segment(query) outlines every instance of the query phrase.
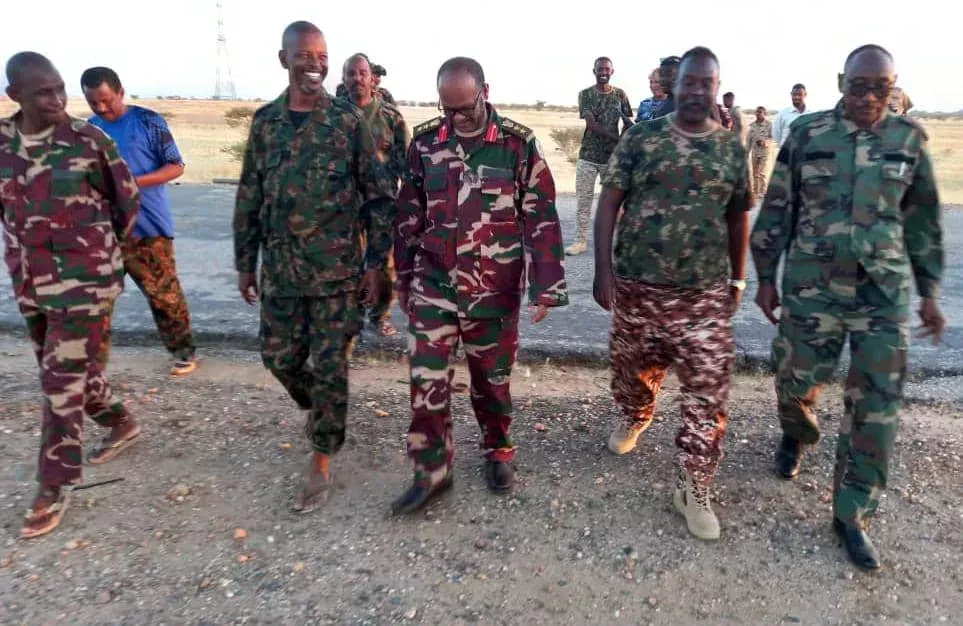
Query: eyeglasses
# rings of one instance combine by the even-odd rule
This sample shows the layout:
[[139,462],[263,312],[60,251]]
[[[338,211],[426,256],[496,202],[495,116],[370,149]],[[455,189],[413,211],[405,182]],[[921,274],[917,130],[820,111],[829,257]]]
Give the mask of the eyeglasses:
[[846,83],[846,93],[855,97],[863,97],[871,93],[879,99],[887,99],[891,94],[894,85],[888,81],[880,83],[850,82]]
[[437,110],[442,112],[449,117],[454,117],[457,113],[465,117],[473,118],[483,94],[483,92],[479,90],[471,106],[459,108],[449,108],[443,106],[440,100],[437,105]]

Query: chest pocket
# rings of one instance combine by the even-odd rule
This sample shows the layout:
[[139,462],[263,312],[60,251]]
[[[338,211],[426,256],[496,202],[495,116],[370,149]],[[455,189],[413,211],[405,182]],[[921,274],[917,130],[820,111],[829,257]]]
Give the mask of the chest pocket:
[[833,179],[839,176],[834,153],[826,151],[824,152],[809,152],[804,154],[799,165],[799,199],[801,207],[804,213],[817,218],[833,208],[836,198],[832,191]]
[[54,198],[62,200],[76,198],[83,195],[86,179],[85,172],[81,171],[65,170],[53,170],[51,173],[51,193]]
[[438,165],[425,165],[424,190],[428,193],[436,193],[446,191],[448,187],[448,180],[449,168],[447,164],[442,164]]
[[478,169],[480,191],[491,222],[513,222],[517,219],[516,210],[516,187],[513,170],[505,168],[498,168],[481,165]]
[[879,215],[885,218],[900,218],[902,214],[901,209],[902,200],[912,183],[915,173],[916,157],[898,153],[883,153],[880,168],[880,196],[877,203]]

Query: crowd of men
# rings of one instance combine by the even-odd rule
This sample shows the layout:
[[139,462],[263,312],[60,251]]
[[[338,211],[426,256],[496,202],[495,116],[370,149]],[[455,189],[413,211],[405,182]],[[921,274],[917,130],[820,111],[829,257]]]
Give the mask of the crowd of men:
[[[616,455],[631,451],[652,421],[656,397],[670,367],[681,380],[675,505],[693,536],[709,540],[721,535],[710,497],[710,485],[722,459],[734,358],[732,316],[742,302],[749,250],[760,281],[755,303],[779,330],[773,344],[777,409],[784,433],[774,460],[779,476],[796,477],[807,449],[821,438],[813,407],[849,339],[852,357],[837,448],[833,524],[854,563],[872,570],[880,560],[864,526],[885,487],[906,367],[910,289],[915,281],[924,335],[939,341],[946,325],[937,301],[943,266],[940,207],[923,128],[888,107],[897,80],[892,56],[880,46],[866,45],[850,53],[838,78],[842,98],[832,110],[808,112],[803,85],[792,87],[793,108],[770,123],[762,106],[746,129],[730,92],[717,104],[721,62],[704,46],[662,60],[634,120],[626,93],[611,84],[612,60],[595,60],[596,84],[578,94],[586,129],[577,165],[578,229],[569,254],[586,251],[595,183],[602,180],[594,227],[594,300],[613,315],[610,341],[613,400],[621,412],[607,443]],[[456,349],[465,348],[488,489],[499,494],[514,487],[511,385],[524,292],[534,324],[569,301],[553,175],[533,131],[495,110],[482,66],[469,57],[445,60],[436,76],[440,115],[411,129],[375,78],[380,72],[363,53],[350,56],[342,68],[342,98],[325,91],[329,55],[322,30],[303,20],[284,29],[278,59],[289,80],[285,91],[253,114],[232,220],[238,288],[246,303],[259,306],[262,361],[305,415],[305,433],[312,447],[292,510],[303,514],[324,503],[331,493],[333,462],[346,440],[350,353],[366,314],[378,324],[394,297],[409,320],[410,422],[406,442],[413,480],[391,504],[393,514],[411,513],[452,487],[454,448],[450,402]],[[187,310],[174,268],[173,230],[163,184],[182,174],[184,165],[162,116],[126,103],[119,77],[107,67],[90,68],[80,81],[94,116],[88,121],[67,116],[64,81],[51,62],[37,53],[24,51],[7,62],[8,93],[21,110],[0,123],[0,190],[7,264],[38,361],[45,405],[37,491],[21,536],[40,536],[58,527],[82,473],[83,416],[111,429],[85,458],[90,465],[110,461],[138,439],[141,429],[105,380],[113,305],[129,273],[148,299],[177,375],[197,367]],[[764,177],[772,141],[780,145],[771,184]],[[774,284],[780,260],[784,265],[781,290]],[[754,226],[748,212],[762,199]]]

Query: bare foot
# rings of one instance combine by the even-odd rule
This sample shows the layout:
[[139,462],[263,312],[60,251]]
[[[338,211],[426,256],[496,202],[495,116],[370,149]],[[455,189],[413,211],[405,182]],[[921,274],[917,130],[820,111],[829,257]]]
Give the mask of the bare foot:
[[41,485],[30,510],[27,514],[20,536],[25,539],[36,537],[50,532],[59,526],[66,511],[70,494],[69,490],[58,486]]
[[330,456],[315,451],[311,456],[303,475],[302,487],[296,503],[292,505],[291,510],[298,513],[308,513],[326,501],[332,484],[330,469]]

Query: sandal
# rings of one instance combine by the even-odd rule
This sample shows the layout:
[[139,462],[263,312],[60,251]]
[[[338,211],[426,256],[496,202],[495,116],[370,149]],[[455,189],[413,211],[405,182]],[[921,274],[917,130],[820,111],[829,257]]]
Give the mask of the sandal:
[[67,510],[70,498],[71,490],[70,486],[61,486],[55,500],[40,510],[29,509],[25,516],[26,521],[21,531],[21,539],[28,539],[47,534],[59,526]]
[[109,436],[102,439],[91,451],[88,455],[87,462],[90,465],[97,465],[105,463],[114,458],[136,442],[141,433],[141,427],[138,425],[135,430],[127,434],[124,439],[111,441]]

